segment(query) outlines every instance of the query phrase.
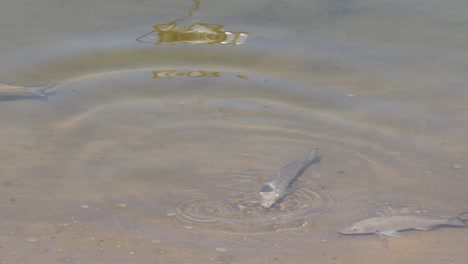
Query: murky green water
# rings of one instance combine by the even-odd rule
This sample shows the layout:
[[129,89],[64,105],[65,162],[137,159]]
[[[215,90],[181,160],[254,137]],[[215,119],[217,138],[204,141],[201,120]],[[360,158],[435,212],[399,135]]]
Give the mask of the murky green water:
[[[0,263],[377,263],[464,263],[468,257],[466,229],[445,228],[426,232],[406,232],[402,238],[390,238],[384,243],[374,236],[342,236],[336,233],[342,226],[367,216],[370,207],[379,215],[426,213],[451,217],[467,210],[468,124],[468,48],[466,2],[325,0],[307,1],[127,1],[7,0],[0,10],[0,53],[0,81],[20,85],[58,83],[45,97],[0,97],[0,191],[1,204]],[[265,211],[259,205],[255,194],[272,173],[318,146],[322,161],[311,166],[296,183],[296,189],[283,203]]]

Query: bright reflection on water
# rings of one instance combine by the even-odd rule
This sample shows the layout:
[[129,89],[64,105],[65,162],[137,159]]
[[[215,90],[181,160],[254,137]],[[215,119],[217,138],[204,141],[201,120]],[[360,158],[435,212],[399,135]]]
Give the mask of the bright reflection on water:
[[[459,33],[468,29],[468,19],[457,11],[468,7],[463,1],[443,5],[436,2],[423,5],[416,1],[307,1],[215,3],[201,2],[195,18],[185,22],[223,24],[227,28],[250,33],[243,45],[191,45],[186,42],[170,45],[149,45],[135,41],[157,24],[169,23],[192,8],[187,2],[152,3],[145,1],[96,2],[80,5],[70,1],[30,1],[29,15],[21,19],[14,15],[24,11],[16,1],[10,0],[0,9],[0,18],[2,38],[0,49],[5,57],[0,66],[0,80],[21,85],[57,83],[48,93],[48,99],[34,97],[0,98],[0,143],[1,149],[0,196],[2,203],[0,258],[4,263],[307,263],[394,263],[398,262],[427,263],[462,262],[468,258],[466,229],[443,228],[432,231],[406,232],[402,238],[390,238],[383,242],[374,236],[340,236],[336,231],[349,223],[367,217],[369,210],[378,215],[423,214],[453,217],[467,210],[468,124],[467,38]],[[266,211],[258,205],[257,191],[270,175],[291,161],[301,158],[317,146],[322,160],[307,169],[294,185],[295,191],[280,204]],[[79,11],[94,19],[84,19]],[[25,22],[32,27],[20,29]]]

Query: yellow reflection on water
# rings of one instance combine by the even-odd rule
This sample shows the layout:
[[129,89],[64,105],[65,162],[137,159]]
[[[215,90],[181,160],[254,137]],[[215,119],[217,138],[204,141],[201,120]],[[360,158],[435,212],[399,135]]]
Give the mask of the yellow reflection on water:
[[[195,78],[198,77],[220,77],[221,73],[221,72],[216,71],[194,70],[187,71],[179,70],[154,70],[153,72],[152,70],[153,77],[151,78],[156,79],[170,79],[183,76]],[[236,75],[236,77],[240,79],[246,80],[250,79],[245,75]]]
[[249,34],[250,33],[239,31],[228,31],[224,30],[224,26],[220,24],[198,23],[194,23],[188,26],[184,27],[177,24],[178,21],[191,17],[193,12],[199,9],[200,4],[200,0],[194,0],[194,7],[190,10],[188,15],[184,17],[165,24],[154,25],[153,30],[137,38],[136,40],[144,43],[167,44],[183,43],[192,44],[223,44],[240,45],[244,44]]

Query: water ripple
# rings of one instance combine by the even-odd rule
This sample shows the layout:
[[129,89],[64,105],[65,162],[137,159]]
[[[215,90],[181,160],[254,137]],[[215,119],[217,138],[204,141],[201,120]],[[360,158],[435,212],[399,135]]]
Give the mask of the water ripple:
[[260,233],[290,230],[297,230],[308,226],[312,221],[316,220],[330,212],[337,200],[337,198],[326,189],[314,183],[302,180],[298,182],[299,187],[290,195],[289,195],[280,203],[269,209],[264,209],[259,205],[257,194],[253,192],[245,194],[232,194],[227,196],[185,200],[178,205],[176,209],[177,214],[171,214],[171,217],[184,226],[190,228],[195,227],[237,233]]

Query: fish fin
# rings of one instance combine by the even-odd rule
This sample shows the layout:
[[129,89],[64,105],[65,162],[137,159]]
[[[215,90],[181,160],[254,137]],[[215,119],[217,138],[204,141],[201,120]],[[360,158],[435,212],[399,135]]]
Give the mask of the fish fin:
[[306,159],[309,160],[311,161],[309,162],[318,161],[319,161],[320,157],[320,155],[318,153],[318,148],[315,148],[311,150],[308,155]]
[[400,237],[402,236],[401,233],[395,230],[388,230],[390,231],[379,232],[380,234],[393,237]]
[[379,238],[379,239],[383,240],[381,239],[385,239],[385,238],[381,232],[377,231],[375,233]]
[[433,225],[433,226],[420,227],[414,228],[415,230],[426,231],[431,230],[437,228],[437,225]]
[[57,84],[49,84],[45,85],[42,85],[26,86],[28,94],[35,95],[41,97],[47,97],[47,95],[44,91],[55,86]]
[[388,248],[388,239],[380,232],[376,232],[375,234],[377,235],[380,241],[385,248]]
[[308,155],[308,156],[303,159],[304,161],[308,163],[304,165],[297,173],[294,178],[290,183],[290,185],[296,181],[297,179],[297,178],[301,177],[304,172],[313,164],[320,162],[321,158],[321,157],[318,153],[318,148],[314,148]]
[[468,218],[464,219],[466,218],[462,218],[463,215],[468,214],[468,211],[467,211],[460,213],[458,216],[459,219],[460,217],[461,221],[466,222],[468,221]]
[[376,217],[377,216],[375,210],[375,206],[372,204],[368,206],[367,209],[368,216],[369,218],[374,217]]

